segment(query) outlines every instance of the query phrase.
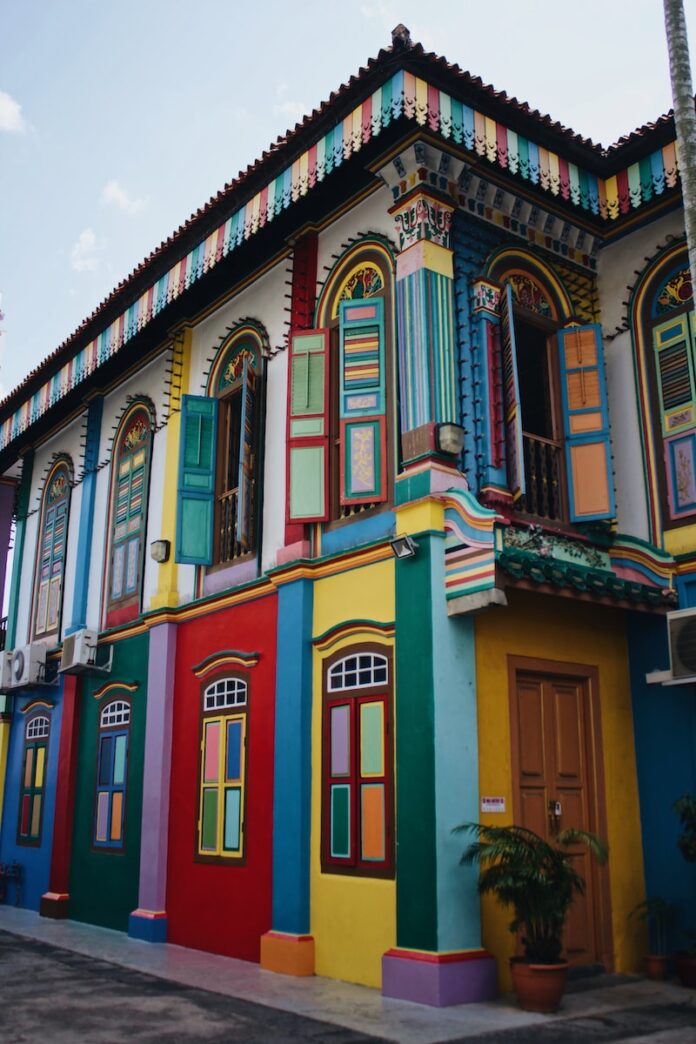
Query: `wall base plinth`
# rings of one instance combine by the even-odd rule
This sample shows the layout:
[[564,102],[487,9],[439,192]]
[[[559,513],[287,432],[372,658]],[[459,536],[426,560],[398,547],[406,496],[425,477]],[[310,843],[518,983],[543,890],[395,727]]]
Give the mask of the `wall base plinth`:
[[40,901],[39,912],[40,916],[56,919],[64,919],[68,917],[68,910],[69,894],[65,893],[47,892],[42,895]]
[[270,931],[261,936],[260,945],[261,945],[260,962],[261,967],[267,970],[297,976],[310,976],[315,974],[315,949],[314,938],[310,935],[297,935]]
[[129,915],[128,933],[129,937],[152,943],[163,943],[167,941],[168,918],[165,911],[152,911],[138,908]]
[[382,996],[440,1007],[493,1000],[497,995],[497,972],[495,959],[484,950],[479,950],[436,953],[395,948],[388,951],[382,956]]

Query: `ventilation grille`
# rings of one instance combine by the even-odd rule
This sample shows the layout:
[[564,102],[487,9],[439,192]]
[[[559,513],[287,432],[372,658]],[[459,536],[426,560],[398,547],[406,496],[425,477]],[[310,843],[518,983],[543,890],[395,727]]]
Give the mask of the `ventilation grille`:
[[671,672],[673,677],[681,679],[689,677],[696,677],[696,610],[671,614],[668,618],[668,628],[670,651]]

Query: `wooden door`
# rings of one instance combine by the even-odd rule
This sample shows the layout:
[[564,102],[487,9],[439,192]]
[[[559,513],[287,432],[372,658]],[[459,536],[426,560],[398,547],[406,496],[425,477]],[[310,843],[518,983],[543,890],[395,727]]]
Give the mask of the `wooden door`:
[[[600,832],[603,815],[598,814],[598,785],[596,748],[598,737],[592,735],[594,727],[589,705],[588,678],[551,675],[516,670],[512,676],[512,710],[515,778],[516,821],[551,840],[559,829],[572,828]],[[568,959],[572,964],[609,963],[603,941],[605,934],[602,918],[606,916],[596,867],[585,846],[578,845],[573,851],[573,861],[586,883],[586,893],[575,899],[567,920],[564,944]]]

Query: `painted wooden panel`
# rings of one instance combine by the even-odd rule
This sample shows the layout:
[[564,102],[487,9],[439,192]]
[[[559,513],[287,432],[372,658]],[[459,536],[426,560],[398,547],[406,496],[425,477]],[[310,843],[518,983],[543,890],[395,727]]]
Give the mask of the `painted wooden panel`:
[[329,333],[327,328],[295,333],[291,340],[288,388],[288,440],[287,522],[326,521],[329,512],[328,487]]
[[213,553],[213,537],[218,400],[212,397],[183,395],[182,400],[181,437],[179,461],[179,481],[177,515],[176,560],[182,563],[205,565],[212,563]]
[[341,451],[340,478],[340,501],[342,505],[382,502],[387,496],[386,439],[386,372],[384,326],[384,301],[380,297],[366,300],[346,300],[339,303],[339,403]]
[[515,501],[525,494],[523,441],[519,386],[512,306],[512,288],[508,283],[500,297],[501,339],[502,367],[506,441],[506,462],[508,486]]

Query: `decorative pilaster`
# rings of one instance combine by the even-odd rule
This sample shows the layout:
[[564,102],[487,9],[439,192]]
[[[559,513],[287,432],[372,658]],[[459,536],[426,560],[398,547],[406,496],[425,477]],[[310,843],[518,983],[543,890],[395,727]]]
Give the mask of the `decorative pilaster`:
[[170,623],[153,627],[149,633],[148,686],[143,777],[143,793],[138,908],[130,914],[128,935],[150,942],[166,942],[167,933],[166,896],[173,704],[177,627]]
[[23,458],[21,479],[17,498],[15,536],[12,574],[8,607],[7,626],[5,648],[9,650],[14,648],[15,644],[17,627],[17,615],[23,566],[23,558],[26,527],[26,522],[32,478],[34,453],[33,449],[29,449]]
[[69,890],[73,828],[79,724],[79,699],[80,679],[73,675],[64,675],[62,679],[62,702],[60,742],[56,783],[56,791],[49,887],[41,898],[39,913],[43,916],[59,919],[66,918],[68,914]]
[[437,457],[436,426],[442,423],[459,423],[451,232],[455,187],[452,178],[457,161],[424,142],[417,142],[379,172],[391,189],[395,202],[390,211],[395,221],[400,251],[397,257],[396,295],[401,411],[402,452],[405,465]]
[[481,277],[474,282],[472,289],[473,302],[472,317],[474,351],[477,355],[478,405],[477,417],[480,453],[477,470],[480,480],[480,493],[489,501],[497,503],[511,503],[505,461],[505,422],[502,363],[500,339],[500,305],[501,285]]
[[312,633],[313,589],[311,581],[299,580],[280,586],[278,591],[277,690],[280,696],[276,703],[275,727],[272,929],[261,937],[261,966],[269,970],[296,975],[314,975],[314,940],[310,933],[310,839],[311,783]]
[[80,551],[77,558],[71,617],[65,631],[67,635],[87,626],[87,611],[96,490],[96,486],[103,407],[103,397],[97,397],[91,401],[88,407],[84,456],[84,476],[81,485],[81,495],[78,544]]
[[175,606],[179,604],[178,579],[178,566],[175,558],[178,491],[181,418],[181,396],[188,392],[191,360],[192,329],[187,326],[176,331],[173,336],[171,370],[170,413],[166,431],[166,451],[161,526],[156,538],[169,541],[170,551],[168,560],[158,566],[158,587],[150,602],[151,609]]

